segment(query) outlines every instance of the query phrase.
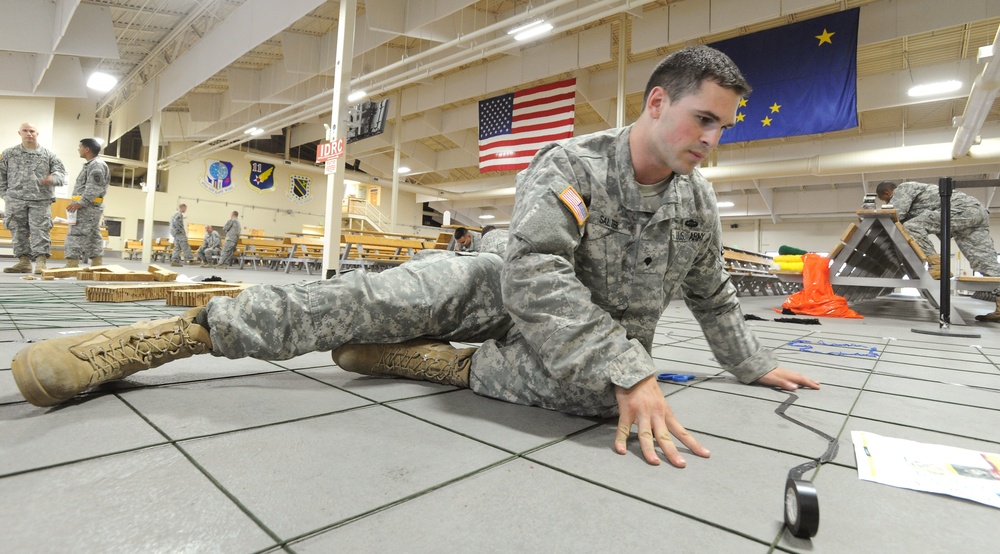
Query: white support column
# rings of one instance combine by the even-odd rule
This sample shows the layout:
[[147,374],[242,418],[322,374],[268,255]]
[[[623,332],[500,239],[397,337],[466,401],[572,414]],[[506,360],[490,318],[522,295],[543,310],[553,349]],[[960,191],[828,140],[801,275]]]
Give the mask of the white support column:
[[[331,127],[333,141],[346,140],[347,128],[343,121],[348,108],[347,97],[350,91],[344,89],[350,87],[355,29],[356,11],[357,0],[341,0],[338,27],[337,47],[332,104]],[[327,178],[327,192],[326,199],[323,266],[323,276],[328,279],[338,272],[339,249],[342,226],[342,203],[345,192],[344,176],[346,167],[345,156],[341,155],[336,161],[336,172]]]
[[[143,239],[142,260],[144,264],[149,264],[151,260],[153,240],[153,225],[156,187],[157,183],[157,168],[159,156],[160,129],[162,116],[162,112],[154,107],[151,116],[151,123],[146,182],[146,197],[143,230]],[[155,77],[153,84],[153,106],[157,104],[159,89],[159,77]]]
[[619,128],[626,126],[626,109],[627,105],[625,88],[626,84],[627,56],[625,43],[626,33],[627,13],[622,13],[620,17],[619,31],[618,58],[618,71],[616,117],[616,126]]

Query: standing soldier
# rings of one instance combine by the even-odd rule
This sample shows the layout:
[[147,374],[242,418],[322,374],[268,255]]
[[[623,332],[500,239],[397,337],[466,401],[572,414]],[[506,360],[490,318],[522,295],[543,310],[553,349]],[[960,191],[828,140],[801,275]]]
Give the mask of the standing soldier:
[[103,202],[110,182],[110,173],[106,162],[98,157],[101,150],[100,142],[92,138],[81,139],[78,149],[80,157],[86,160],[72,191],[72,203],[67,206],[67,212],[76,214],[75,223],[71,224],[65,245],[66,268],[78,267],[80,258],[91,258],[91,267],[102,265],[104,244],[100,232],[100,222],[103,212]]
[[220,247],[221,239],[218,232],[214,230],[211,225],[205,225],[205,236],[202,244],[198,249],[196,255],[198,259],[202,262],[201,267],[208,267],[212,266],[212,257],[218,255],[221,251]]
[[188,242],[184,220],[184,214],[186,211],[186,204],[180,204],[177,211],[171,219],[170,226],[170,233],[174,240],[171,261],[171,266],[178,267],[182,267],[182,254],[185,261],[193,261],[193,256]]
[[22,141],[20,145],[5,150],[0,157],[0,195],[6,204],[5,225],[11,231],[13,252],[19,259],[18,263],[2,270],[7,273],[32,273],[31,260],[36,262],[35,273],[40,274],[46,267],[46,261],[50,254],[50,231],[52,227],[51,205],[55,199],[53,187],[65,185],[66,181],[66,171],[63,164],[53,152],[39,145],[37,141],[38,131],[31,123],[22,123],[18,132]]
[[226,268],[230,263],[238,241],[241,230],[241,225],[238,219],[238,211],[233,211],[231,215],[231,219],[227,221],[223,228],[225,235],[225,240],[219,262],[216,268]]

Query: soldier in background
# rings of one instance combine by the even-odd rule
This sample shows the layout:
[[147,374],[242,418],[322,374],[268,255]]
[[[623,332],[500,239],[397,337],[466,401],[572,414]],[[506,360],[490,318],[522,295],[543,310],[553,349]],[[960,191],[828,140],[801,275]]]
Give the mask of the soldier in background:
[[176,267],[183,267],[182,260],[191,262],[194,258],[189,245],[184,220],[184,214],[187,208],[186,204],[180,204],[178,209],[172,217],[170,223],[170,233],[173,238],[173,247],[170,265]]
[[221,252],[220,246],[221,240],[219,233],[213,229],[212,225],[205,225],[205,236],[203,241],[196,253],[196,258],[202,262],[201,267],[211,267],[213,258]]
[[[925,254],[928,262],[929,272],[933,279],[940,279],[942,272],[942,260],[929,239],[929,235],[941,236],[941,200],[938,185],[915,182],[904,182],[897,185],[890,181],[880,182],[876,189],[879,199],[886,203],[891,202],[899,220]],[[952,191],[949,231],[964,256],[968,259],[973,270],[985,276],[1000,277],[1000,264],[997,260],[997,252],[989,230],[989,212],[977,199],[959,191]],[[996,308],[994,312],[976,316],[977,321],[1000,322],[1000,286],[993,291]]]
[[11,232],[13,253],[20,260],[15,265],[3,269],[4,273],[32,273],[31,260],[35,261],[35,273],[39,274],[46,269],[46,262],[50,254],[50,233],[52,226],[51,204],[55,201],[54,187],[66,184],[66,169],[55,153],[37,143],[38,131],[31,123],[21,123],[18,133],[22,144],[5,150],[0,157],[0,195],[6,204],[5,225]]
[[462,227],[456,229],[453,235],[453,239],[449,245],[448,250],[464,252],[473,252],[479,250],[479,243],[482,237],[481,234]]
[[106,162],[98,157],[102,147],[98,141],[92,138],[81,139],[78,149],[79,155],[86,161],[77,178],[72,193],[72,202],[66,209],[69,215],[75,213],[75,222],[71,222],[65,244],[66,268],[78,267],[81,259],[89,258],[91,267],[102,265],[104,245],[100,230],[100,226],[104,208],[103,202],[110,182],[110,172]]
[[222,247],[222,252],[220,256],[219,262],[215,267],[221,269],[227,268],[231,262],[232,257],[238,242],[241,231],[241,225],[238,218],[239,216],[238,211],[233,211],[231,215],[231,219],[227,221],[223,227],[223,232],[225,235],[225,241]]

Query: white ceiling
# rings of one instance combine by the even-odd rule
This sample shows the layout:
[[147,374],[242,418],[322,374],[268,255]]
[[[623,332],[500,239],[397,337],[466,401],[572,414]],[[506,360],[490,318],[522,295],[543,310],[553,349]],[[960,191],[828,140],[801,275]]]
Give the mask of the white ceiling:
[[[392,177],[394,126],[399,127],[401,163],[413,168],[406,190],[424,190],[440,209],[451,208],[465,223],[474,223],[482,208],[495,209],[500,224],[508,216],[512,195],[513,173],[478,174],[476,101],[518,88],[572,76],[578,77],[576,134],[617,126],[619,52],[626,50],[624,119],[629,124],[639,113],[643,85],[653,65],[666,54],[692,42],[710,42],[860,6],[858,73],[859,128],[825,135],[725,145],[704,165],[719,194],[736,205],[722,210],[724,217],[789,218],[850,213],[880,179],[996,176],[1000,168],[1000,112],[989,96],[981,143],[971,154],[952,162],[953,119],[964,114],[971,84],[983,67],[977,63],[978,47],[992,43],[1000,23],[1000,0],[545,0],[370,0],[358,3],[351,88],[365,88],[374,100],[390,98],[390,119],[384,134],[348,145],[348,161],[361,160],[361,169],[384,180]],[[114,138],[149,119],[154,110],[163,110],[161,141],[171,144],[165,167],[202,157],[222,148],[253,148],[243,131],[253,125],[287,138],[291,156],[300,155],[323,136],[332,99],[340,2],[311,0],[0,0],[0,95],[86,97],[85,77],[96,68],[120,76],[119,87],[95,102],[96,126]],[[540,15],[556,24],[552,35],[527,44],[516,43],[505,33],[515,22]],[[946,97],[917,101],[904,94],[910,84],[943,79],[962,79],[963,89]],[[974,191],[992,201],[992,191]]]

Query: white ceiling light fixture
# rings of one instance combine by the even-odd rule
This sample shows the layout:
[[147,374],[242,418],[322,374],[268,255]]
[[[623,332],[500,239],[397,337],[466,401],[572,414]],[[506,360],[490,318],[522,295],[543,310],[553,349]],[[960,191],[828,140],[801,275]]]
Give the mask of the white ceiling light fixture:
[[729,201],[720,201],[718,202],[717,203],[717,207],[720,208],[728,208],[736,206],[733,202]]
[[916,85],[907,90],[910,97],[921,97],[947,93],[956,91],[962,87],[962,82],[957,80],[946,81]]
[[356,102],[366,97],[367,97],[367,92],[363,90],[352,91],[348,96],[348,102]]
[[538,24],[530,27],[514,35],[515,40],[520,41],[524,41],[547,33],[553,29],[553,25],[550,23],[541,22]]
[[482,220],[491,220],[495,218],[496,208],[490,206],[480,208],[481,214],[477,217]]
[[516,24],[514,27],[510,28],[507,32],[508,35],[516,35],[531,28],[543,23],[544,20],[540,18],[536,18],[527,21]]
[[400,174],[407,174],[411,172],[412,171],[410,167],[404,166],[400,166],[397,171]]
[[480,215],[479,214],[478,218],[484,220],[490,220],[495,218],[495,215],[490,213],[484,213]]
[[118,82],[117,78],[109,74],[97,71],[97,72],[92,73],[87,82],[87,87],[100,92],[107,92],[114,88]]
[[265,133],[264,129],[259,128],[255,128],[249,133],[251,137],[252,136],[259,136]]
[[246,133],[244,134],[251,135],[258,130],[258,128],[254,126],[255,127],[251,127],[243,132]]

